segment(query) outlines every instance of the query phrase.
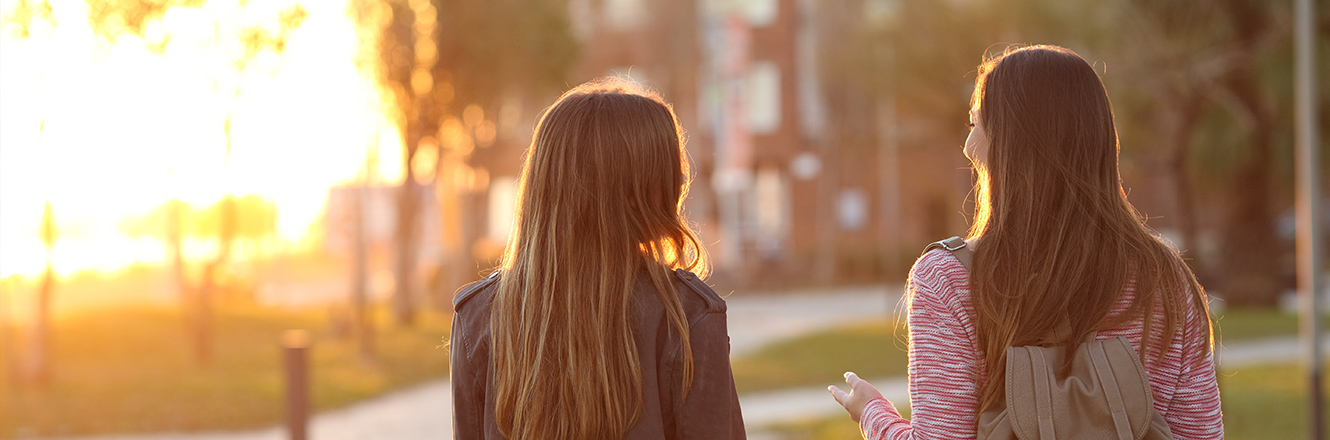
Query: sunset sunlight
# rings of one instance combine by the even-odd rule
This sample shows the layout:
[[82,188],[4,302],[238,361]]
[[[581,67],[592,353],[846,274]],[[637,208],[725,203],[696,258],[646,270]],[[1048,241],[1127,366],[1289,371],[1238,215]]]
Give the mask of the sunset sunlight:
[[[376,148],[379,168],[373,175],[388,182],[400,179],[401,140],[380,109],[379,87],[355,64],[358,44],[355,26],[342,2],[274,2],[210,1],[200,7],[174,7],[144,29],[144,36],[92,28],[83,0],[51,1],[50,20],[34,20],[28,32],[9,22],[0,39],[2,97],[0,110],[0,277],[38,275],[47,263],[40,232],[44,205],[50,202],[59,238],[54,247],[54,268],[61,276],[84,270],[112,271],[136,263],[157,263],[167,258],[168,251],[154,234],[132,233],[125,227],[173,199],[201,210],[228,195],[257,195],[277,206],[275,235],[283,247],[311,246],[311,228],[321,217],[330,187],[361,176],[369,149]],[[278,50],[245,53],[244,30],[276,28],[279,13],[297,6],[307,14]],[[203,256],[213,252],[206,243],[186,243],[185,253]],[[22,2],[7,0],[0,3],[4,16],[12,15]]]

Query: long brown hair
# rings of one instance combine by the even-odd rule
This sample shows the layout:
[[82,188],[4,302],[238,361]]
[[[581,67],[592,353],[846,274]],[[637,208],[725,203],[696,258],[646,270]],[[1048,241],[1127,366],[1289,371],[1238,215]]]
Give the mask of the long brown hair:
[[552,439],[619,438],[637,421],[643,401],[642,371],[633,332],[632,299],[639,276],[644,270],[663,304],[667,320],[682,342],[683,390],[687,391],[692,379],[692,362],[686,318],[671,281],[671,268],[688,268],[704,276],[708,266],[705,251],[681,214],[689,183],[689,165],[685,154],[683,132],[670,105],[634,83],[612,78],[586,83],[565,93],[542,115],[526,157],[521,179],[514,235],[505,252],[491,319],[497,426],[505,436],[514,439]]
[[[1204,291],[1180,256],[1153,233],[1129,202],[1121,186],[1118,165],[1119,147],[1110,100],[1095,70],[1074,52],[1060,47],[1043,45],[1012,49],[985,61],[980,67],[971,104],[990,142],[986,159],[977,163],[976,214],[969,236],[976,243],[970,285],[978,339],[988,371],[979,386],[980,412],[1003,398],[1006,347],[1029,345],[1063,346],[1072,354],[1085,337],[1101,328],[1112,328],[1139,318],[1144,324],[1139,356],[1145,362],[1149,346],[1159,358],[1185,319],[1189,303],[1206,317],[1205,340],[1209,341],[1210,331]],[[1128,283],[1134,279],[1136,293],[1126,313],[1106,319]],[[1163,317],[1162,334],[1154,334],[1156,312]],[[1065,318],[1070,334],[1058,331]],[[1065,356],[1064,374],[1074,357]]]

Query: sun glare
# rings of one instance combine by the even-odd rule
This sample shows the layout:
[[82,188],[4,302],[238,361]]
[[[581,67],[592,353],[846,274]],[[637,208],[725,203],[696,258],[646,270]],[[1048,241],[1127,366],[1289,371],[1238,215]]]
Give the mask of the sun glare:
[[[67,275],[80,270],[112,271],[137,263],[158,263],[169,255],[161,239],[151,234],[130,234],[123,225],[177,199],[201,210],[227,196],[257,195],[277,207],[275,238],[288,247],[318,243],[310,228],[321,218],[329,188],[359,178],[369,150],[377,148],[378,178],[391,182],[401,180],[401,140],[380,106],[381,94],[376,82],[355,65],[359,37],[342,1],[300,1],[308,16],[289,35],[280,53],[269,51],[253,56],[242,70],[235,65],[236,45],[223,30],[254,15],[275,14],[297,3],[289,0],[268,1],[210,0],[201,7],[174,7],[145,28],[143,38],[129,33],[110,41],[98,35],[89,23],[85,0],[50,0],[53,21],[34,20],[26,38],[7,22],[0,37],[0,277],[39,274],[45,266],[47,253],[40,234],[45,203],[50,203],[59,235],[53,250],[56,273]],[[0,15],[8,17],[18,1],[0,0]]]

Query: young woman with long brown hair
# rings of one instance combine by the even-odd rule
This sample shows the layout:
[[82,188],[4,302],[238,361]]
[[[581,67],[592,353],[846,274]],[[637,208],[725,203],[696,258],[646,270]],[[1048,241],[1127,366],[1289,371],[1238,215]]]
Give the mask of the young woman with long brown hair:
[[470,439],[743,439],[745,435],[730,367],[725,302],[693,273],[707,274],[706,253],[681,213],[690,177],[682,130],[671,107],[655,95],[621,79],[604,79],[579,86],[565,93],[543,114],[525,158],[514,231],[499,269],[489,277],[463,288],[455,298],[451,350],[455,437]]
[[1118,142],[1110,100],[1095,70],[1074,52],[1057,46],[1032,46],[1007,51],[981,64],[971,105],[971,132],[963,151],[977,171],[975,220],[962,252],[970,252],[971,272],[951,251],[928,250],[912,267],[907,290],[909,302],[909,376],[912,419],[904,419],[874,387],[851,373],[845,373],[850,394],[831,386],[832,394],[860,424],[865,437],[899,439],[974,439],[980,414],[1003,401],[1007,347],[1046,345],[1063,347],[1071,354],[1092,335],[1097,340],[1125,337],[1143,361],[1155,408],[1163,416],[1174,438],[1220,438],[1223,434],[1218,390],[1211,350],[1211,330],[1205,293],[1179,255],[1153,234],[1130,204],[1119,182]]

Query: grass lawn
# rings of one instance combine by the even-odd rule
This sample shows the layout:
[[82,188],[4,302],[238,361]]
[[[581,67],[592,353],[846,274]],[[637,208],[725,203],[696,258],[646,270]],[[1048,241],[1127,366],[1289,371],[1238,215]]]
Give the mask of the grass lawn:
[[[873,378],[905,375],[908,362],[906,338],[908,334],[903,321],[899,323],[887,320],[873,322],[812,334],[776,343],[748,356],[736,359],[732,363],[736,385],[740,393],[802,386],[838,384],[842,383],[841,375],[846,371],[854,371],[862,378]],[[1268,337],[1297,335],[1297,316],[1273,310],[1238,310],[1229,310],[1215,320],[1216,339],[1229,342]]]
[[304,329],[310,332],[311,401],[316,410],[333,408],[434,378],[447,377],[448,359],[446,350],[438,348],[449,331],[450,317],[422,312],[414,329],[393,329],[386,313],[378,317],[378,358],[371,362],[360,361],[353,341],[332,338],[326,313],[252,308],[223,308],[216,317],[214,363],[207,367],[196,366],[189,355],[183,321],[177,309],[139,308],[97,312],[55,322],[53,379],[45,389],[17,386],[0,376],[0,438],[52,435],[233,429],[267,426],[280,422],[284,416],[284,388],[279,337],[287,329]]
[[732,368],[739,393],[821,384],[844,383],[840,376],[846,371],[854,371],[861,377],[905,376],[908,361],[906,351],[906,331],[903,320],[898,327],[894,322],[884,320],[800,337],[772,344],[755,353],[732,361]]
[[1279,336],[1292,336],[1297,334],[1299,330],[1299,318],[1296,314],[1283,312],[1277,309],[1231,309],[1219,314],[1214,318],[1215,334],[1216,340],[1233,341]]

